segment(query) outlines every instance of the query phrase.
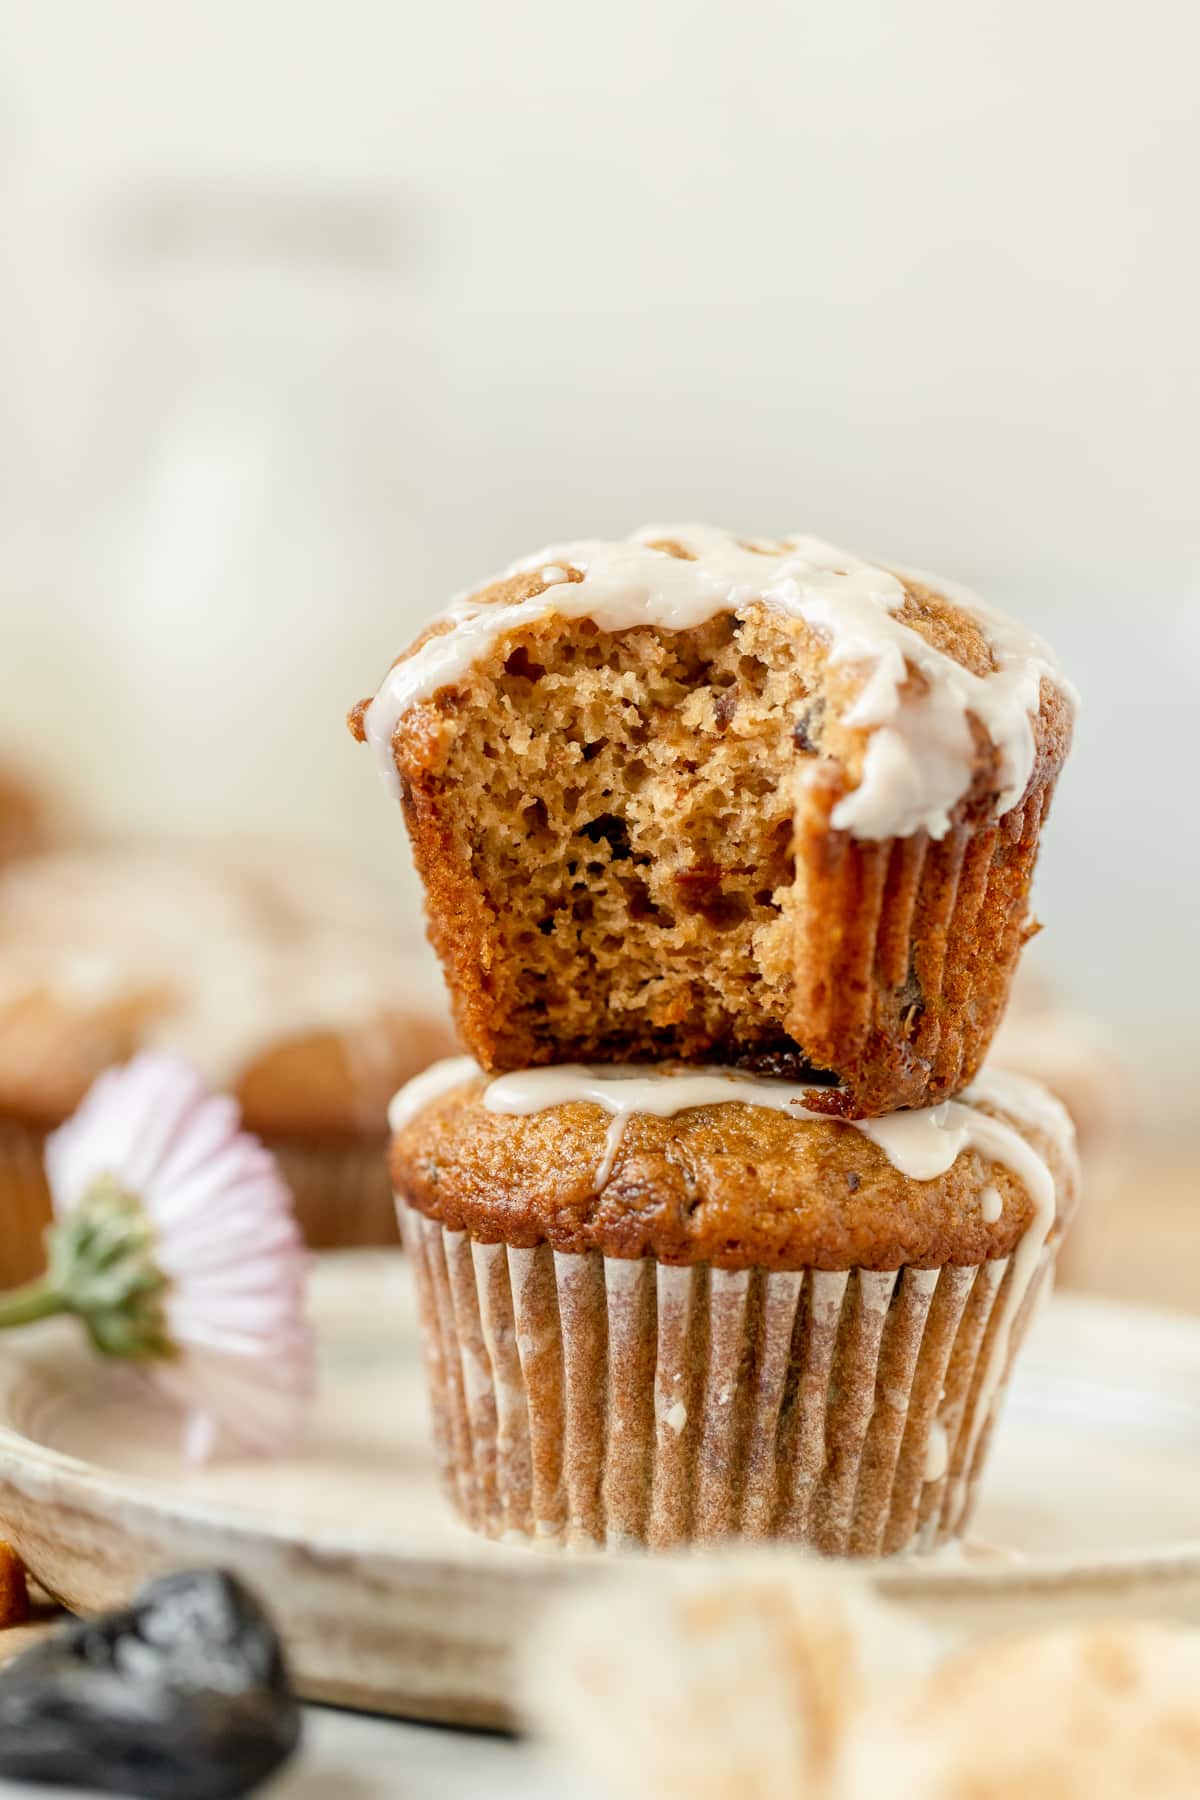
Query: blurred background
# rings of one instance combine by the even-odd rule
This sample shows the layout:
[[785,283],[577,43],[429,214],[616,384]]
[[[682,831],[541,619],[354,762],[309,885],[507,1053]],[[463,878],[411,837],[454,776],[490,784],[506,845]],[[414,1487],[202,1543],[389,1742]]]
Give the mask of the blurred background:
[[458,589],[544,541],[701,517],[759,534],[795,528],[960,579],[1046,633],[1085,695],[1085,710],[1039,873],[1037,967],[1117,1048],[1107,1072],[1169,1140],[1192,1132],[1200,1057],[1200,966],[1193,957],[1200,872],[1193,723],[1199,703],[1200,241],[1198,233],[1200,11],[1192,0],[1017,0],[967,7],[958,0],[848,0],[838,7],[528,0],[343,0],[337,7],[269,0],[7,0],[0,88],[0,549],[5,573],[0,754],[57,787],[92,830],[287,838],[378,871],[414,933],[417,907],[400,822],[341,722],[429,613]]

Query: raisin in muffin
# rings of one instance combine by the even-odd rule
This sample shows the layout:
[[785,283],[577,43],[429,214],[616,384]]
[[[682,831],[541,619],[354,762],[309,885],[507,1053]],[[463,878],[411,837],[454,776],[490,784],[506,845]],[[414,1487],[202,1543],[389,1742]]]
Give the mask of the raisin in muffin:
[[1060,1104],[1021,1076],[991,1076],[943,1107],[853,1123],[811,1111],[811,1089],[774,1079],[725,1071],[568,1065],[487,1078],[461,1058],[421,1075],[394,1103],[391,1167],[418,1289],[439,1459],[451,1501],[470,1525],[493,1536],[532,1536],[572,1546],[644,1543],[654,1548],[731,1537],[792,1539],[827,1554],[872,1556],[934,1547],[959,1535],[969,1517],[1010,1365],[1075,1205],[1079,1177],[1072,1126]]
[[449,1049],[452,1040],[439,996],[424,999],[413,957],[396,950],[348,886],[260,859],[90,846],[15,862],[0,871],[0,1280],[14,1282],[40,1270],[49,1202],[41,1161],[43,1136],[70,1115],[100,1071],[150,1045],[174,1049],[241,1102],[245,1123],[277,1155],[295,1194],[297,1215],[310,1243],[318,1246],[395,1241],[394,1213],[384,1162],[387,1103],[397,1084]]
[[710,1060],[828,1081],[814,1105],[852,1117],[937,1101],[972,1079],[999,1020],[1022,943],[1033,929],[1027,903],[1040,831],[1071,736],[1073,698],[1046,649],[1030,635],[947,583],[883,570],[809,538],[758,544],[694,526],[545,550],[450,609],[393,667],[376,697],[354,711],[352,729],[371,742],[404,809],[462,1036],[485,1069],[567,1060]]

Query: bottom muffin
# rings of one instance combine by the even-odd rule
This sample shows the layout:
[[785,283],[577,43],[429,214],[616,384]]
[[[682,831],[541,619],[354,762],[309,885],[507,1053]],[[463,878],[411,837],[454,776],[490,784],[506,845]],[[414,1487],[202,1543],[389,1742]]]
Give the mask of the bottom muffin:
[[853,1124],[806,1112],[803,1086],[724,1071],[562,1066],[485,1079],[461,1058],[419,1076],[393,1103],[392,1175],[418,1290],[437,1451],[448,1496],[467,1524],[489,1535],[581,1546],[669,1545],[729,1538],[787,1538],[832,1555],[878,1556],[933,1548],[959,1535],[969,1518],[1010,1367],[1079,1195],[1073,1129],[1063,1107],[1035,1083],[1014,1075],[986,1075],[955,1102]]

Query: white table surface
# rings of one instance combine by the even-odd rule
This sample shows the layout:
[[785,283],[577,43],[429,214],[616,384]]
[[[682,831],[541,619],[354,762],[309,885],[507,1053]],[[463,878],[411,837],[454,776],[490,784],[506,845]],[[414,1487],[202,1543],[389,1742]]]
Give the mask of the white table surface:
[[[265,1792],[275,1800],[373,1800],[386,1796],[406,1800],[582,1800],[585,1795],[534,1746],[497,1735],[415,1724],[322,1707],[305,1707],[305,1737],[301,1749]],[[49,1800],[78,1791],[0,1781],[0,1797],[6,1800]]]

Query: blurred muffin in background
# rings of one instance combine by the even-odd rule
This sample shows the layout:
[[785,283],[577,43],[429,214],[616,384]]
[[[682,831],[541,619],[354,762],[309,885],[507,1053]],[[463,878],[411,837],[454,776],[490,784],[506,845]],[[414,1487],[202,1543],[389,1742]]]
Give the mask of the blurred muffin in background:
[[46,799],[37,786],[20,771],[7,764],[0,764],[0,866],[18,857],[27,856],[45,847],[51,839],[52,824]]
[[1015,981],[1009,1005],[990,1052],[989,1065],[1026,1074],[1044,1084],[1066,1106],[1075,1123],[1080,1151],[1085,1159],[1122,1143],[1133,1127],[1130,1085],[1116,1034],[1094,1017],[1074,1010],[1038,975],[1022,970]]
[[1129,1210],[1122,1205],[1137,1151],[1138,1123],[1133,1081],[1117,1033],[1098,1019],[1067,1004],[1053,986],[1035,972],[1023,968],[1015,983],[1007,1012],[991,1048],[988,1066],[1017,1072],[1035,1078],[1064,1103],[1075,1122],[1087,1202],[1059,1257],[1057,1277],[1064,1286],[1110,1288],[1113,1253]]
[[20,860],[0,869],[0,1284],[23,1279],[40,1269],[49,1202],[41,1165],[42,1138],[73,1111],[99,1072],[148,1046],[172,1049],[188,1059],[213,1086],[238,1096],[246,1125],[276,1154],[293,1188],[300,1223],[313,1247],[395,1242],[397,1233],[384,1153],[387,1102],[398,1087],[453,1043],[437,977],[414,949],[396,948],[398,934],[370,893],[338,869],[296,857],[224,848],[219,853],[105,846],[73,849]]

